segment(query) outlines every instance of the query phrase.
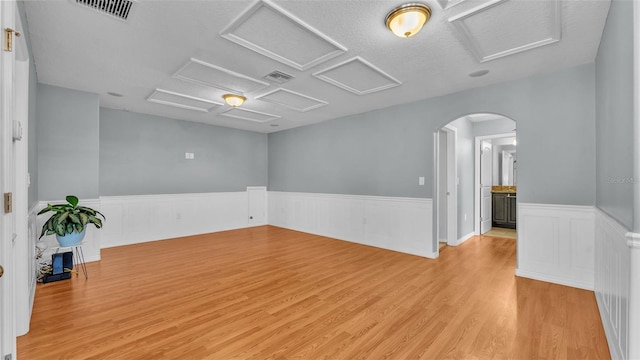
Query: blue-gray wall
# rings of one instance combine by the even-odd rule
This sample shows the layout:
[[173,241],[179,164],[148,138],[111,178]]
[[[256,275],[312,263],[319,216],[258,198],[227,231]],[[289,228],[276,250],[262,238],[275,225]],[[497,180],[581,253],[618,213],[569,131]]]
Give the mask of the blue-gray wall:
[[[100,195],[131,195],[152,194],[245,191],[247,186],[267,186],[267,135],[258,133],[123,111],[100,108]],[[185,160],[185,152],[195,153],[195,160]]]
[[29,143],[28,150],[28,171],[30,175],[31,182],[28,191],[28,206],[30,208],[36,205],[38,201],[38,155],[37,157],[38,146],[36,130],[37,126],[36,105],[37,83],[37,77],[29,33],[29,28],[24,7],[23,1],[18,1],[17,6],[23,26],[23,30],[30,56],[29,83],[29,107],[28,111],[29,115],[28,134]]
[[[518,80],[347,117],[310,126],[269,134],[269,189],[275,191],[287,191],[433,198],[433,133],[449,122],[470,113],[497,113],[516,120],[518,128],[518,195],[521,202],[556,204],[595,205],[595,64],[588,64]],[[418,186],[418,176],[426,176],[425,186]]]
[[425,138],[431,138],[435,129],[430,132],[424,126],[423,116],[415,116],[414,110],[409,107],[394,107],[364,114],[351,116],[315,125],[269,134],[269,190],[346,194],[424,197],[431,197],[432,178],[427,177],[425,186],[418,186],[418,176],[431,176],[433,140],[425,141]]
[[596,135],[597,160],[596,165],[597,182],[596,189],[596,206],[614,218],[630,229],[633,227],[633,79],[633,5],[631,0],[613,0],[610,9],[596,61]]
[[449,124],[457,129],[456,153],[457,163],[457,175],[458,179],[457,190],[457,239],[461,238],[474,231],[474,204],[475,196],[474,192],[475,174],[474,146],[475,140],[473,133],[474,125],[465,117],[456,120]]
[[39,200],[57,200],[64,199],[66,195],[73,194],[85,199],[93,199],[98,198],[99,122],[99,96],[95,94],[47,85],[39,84],[37,88],[37,126],[36,130],[37,148],[37,172],[38,196]]

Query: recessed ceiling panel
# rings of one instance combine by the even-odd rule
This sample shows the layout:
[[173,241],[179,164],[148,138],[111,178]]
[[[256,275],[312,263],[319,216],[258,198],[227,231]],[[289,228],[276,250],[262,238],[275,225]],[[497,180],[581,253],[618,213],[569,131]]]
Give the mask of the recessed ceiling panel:
[[300,112],[304,112],[327,105],[327,102],[313,98],[309,96],[288,90],[280,88],[259,96],[256,99],[284,106]]
[[263,123],[280,118],[280,116],[241,108],[231,108],[219,114],[220,115],[239,119],[246,120],[254,122]]
[[398,86],[402,83],[392,77],[360,57],[354,58],[338,64],[316,73],[313,76],[339,87],[359,95],[363,95],[379,91]]
[[480,62],[485,62],[542,46],[558,42],[561,36],[561,5],[558,0],[544,1],[500,0],[494,0],[480,6],[450,18],[449,21],[453,26],[459,38]]
[[314,66],[341,54],[347,50],[346,48],[274,4],[266,1],[259,1],[221,32],[222,37],[254,51],[302,71]]
[[467,0],[437,0],[442,9],[444,10],[448,9],[465,1]]
[[213,101],[198,98],[187,95],[159,89],[156,89],[147,99],[148,101],[165,105],[167,105],[185,109],[194,110],[204,112],[208,112],[215,108],[223,105]]
[[261,89],[270,85],[269,83],[241,74],[232,71],[197,59],[191,58],[174,76],[175,78],[189,81],[200,84],[217,88],[226,91],[237,93],[246,93]]

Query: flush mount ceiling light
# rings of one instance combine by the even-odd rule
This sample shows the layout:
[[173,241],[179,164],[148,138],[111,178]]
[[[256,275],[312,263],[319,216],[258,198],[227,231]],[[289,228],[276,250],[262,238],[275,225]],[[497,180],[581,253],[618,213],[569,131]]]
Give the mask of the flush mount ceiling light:
[[241,105],[246,101],[246,97],[242,96],[243,95],[230,94],[226,94],[222,96],[222,97],[227,104],[232,107],[237,107]]
[[489,73],[489,70],[485,69],[483,70],[481,70],[473,72],[468,75],[471,77],[480,77],[485,75]]
[[423,26],[429,19],[431,15],[431,10],[427,5],[418,3],[409,3],[400,6],[394,9],[387,15],[385,23],[388,28],[397,36],[407,38],[413,36],[421,30]]

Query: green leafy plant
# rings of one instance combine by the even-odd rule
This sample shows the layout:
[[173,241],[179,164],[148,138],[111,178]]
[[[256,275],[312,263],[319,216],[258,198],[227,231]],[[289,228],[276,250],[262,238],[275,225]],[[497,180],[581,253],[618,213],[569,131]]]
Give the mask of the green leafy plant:
[[80,233],[85,229],[87,224],[93,224],[98,229],[102,227],[102,220],[107,220],[103,214],[96,210],[83,206],[78,206],[79,198],[73,195],[68,195],[66,198],[67,204],[48,204],[46,208],[42,209],[38,214],[39,215],[49,212],[55,213],[44,223],[40,237],[41,238],[45,235],[51,235],[55,234],[62,236],[75,232]]

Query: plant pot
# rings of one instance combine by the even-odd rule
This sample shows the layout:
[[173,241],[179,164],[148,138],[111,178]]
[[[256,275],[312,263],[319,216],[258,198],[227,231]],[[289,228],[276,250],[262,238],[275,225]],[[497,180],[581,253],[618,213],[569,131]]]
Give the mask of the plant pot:
[[75,232],[75,231],[71,233],[64,236],[60,236],[56,234],[56,237],[60,245],[60,246],[64,247],[75,246],[80,244],[84,238],[86,231],[86,227],[81,233]]

